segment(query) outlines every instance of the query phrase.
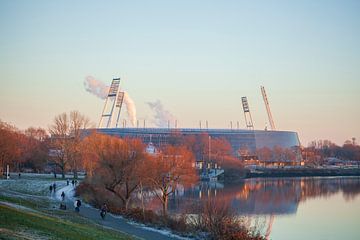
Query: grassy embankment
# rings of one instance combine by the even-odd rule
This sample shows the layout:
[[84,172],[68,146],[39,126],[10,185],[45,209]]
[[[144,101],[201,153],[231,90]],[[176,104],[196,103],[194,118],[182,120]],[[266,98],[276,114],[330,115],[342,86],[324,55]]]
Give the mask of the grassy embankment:
[[[51,180],[20,179],[15,181],[0,181],[0,239],[72,239],[76,240],[83,239],[132,239],[130,236],[122,233],[99,226],[71,211],[63,211],[54,207],[57,202],[48,197],[48,186],[51,182]],[[11,204],[10,207],[7,203]]]
[[40,212],[34,212],[13,208],[8,206],[0,205],[0,239],[72,239],[76,240],[83,239],[132,239],[125,235],[99,227],[94,224],[84,223],[76,223],[68,221],[52,216],[46,215]]

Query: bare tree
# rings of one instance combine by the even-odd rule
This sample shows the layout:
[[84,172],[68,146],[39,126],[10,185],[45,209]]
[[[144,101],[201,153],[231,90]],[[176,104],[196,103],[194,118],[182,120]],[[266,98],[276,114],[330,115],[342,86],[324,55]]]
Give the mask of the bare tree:
[[77,178],[77,173],[81,158],[80,146],[81,138],[81,130],[86,129],[89,125],[89,119],[77,111],[73,111],[68,115],[67,113],[63,113],[55,117],[52,125],[50,126],[49,131],[51,135],[52,155],[55,164],[61,169],[62,177],[65,178],[65,171],[68,167],[72,168],[75,178]]
[[74,176],[74,178],[78,178],[77,177],[78,168],[81,162],[81,141],[82,133],[81,131],[89,127],[90,123],[90,121],[88,118],[81,114],[77,111],[73,111],[71,112],[70,113],[70,132],[71,144],[70,155],[71,153],[70,160],[71,158],[70,164],[72,168]]

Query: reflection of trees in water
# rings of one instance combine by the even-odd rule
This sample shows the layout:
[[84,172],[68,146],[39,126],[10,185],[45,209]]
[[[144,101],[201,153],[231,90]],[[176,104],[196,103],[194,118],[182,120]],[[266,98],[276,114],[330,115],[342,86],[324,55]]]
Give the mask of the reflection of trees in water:
[[339,177],[335,178],[276,178],[248,179],[236,185],[225,185],[210,183],[203,183],[195,187],[184,192],[184,195],[175,197],[170,202],[170,209],[174,212],[198,214],[197,207],[209,200],[215,198],[225,204],[230,204],[239,216],[243,216],[245,225],[249,227],[256,227],[268,240],[270,237],[273,223],[275,219],[275,215],[284,214],[295,214],[299,203],[309,199],[325,197],[326,198],[338,193],[342,193],[345,200],[348,201],[353,200],[356,196],[360,194],[360,177]]
[[308,199],[323,197],[327,198],[337,193],[342,192],[345,200],[348,201],[354,199],[360,192],[360,177],[343,177],[341,178],[305,178],[301,179],[301,201],[304,201]]
[[342,192],[345,200],[349,201],[355,198],[360,192],[360,177],[341,177],[339,178],[277,178],[251,179],[245,180],[239,184],[235,185],[227,185],[223,186],[219,185],[203,183],[195,188],[185,191],[184,195],[175,197],[170,203],[170,209],[176,212],[191,208],[195,204],[201,204],[209,198],[214,198],[229,203],[240,214],[254,214],[258,215],[277,214],[292,214],[296,213],[299,203],[309,199],[323,197],[327,198],[337,193]]

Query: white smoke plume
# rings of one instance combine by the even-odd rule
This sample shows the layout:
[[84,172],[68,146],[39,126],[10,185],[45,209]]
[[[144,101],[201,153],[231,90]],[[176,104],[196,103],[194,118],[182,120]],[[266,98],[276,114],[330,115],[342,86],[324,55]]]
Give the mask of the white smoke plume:
[[102,82],[98,80],[91,76],[87,76],[84,81],[84,86],[86,90],[87,91],[93,94],[102,99],[106,99],[109,89],[109,86],[107,86]]
[[126,106],[128,116],[130,121],[133,127],[134,125],[135,127],[137,119],[136,114],[136,109],[134,101],[130,98],[129,94],[125,91],[124,94],[124,102]]
[[[109,91],[110,86],[108,86],[104,83],[103,82],[98,80],[91,76],[87,76],[84,81],[84,84],[85,90],[89,92],[102,99],[106,99],[107,96]],[[133,126],[135,126],[137,120],[136,113],[136,107],[134,102],[126,91],[124,91],[124,103],[126,106],[127,114],[130,121]]]
[[157,127],[167,127],[169,122],[171,123],[169,124],[174,124],[176,118],[167,110],[165,110],[160,100],[158,100],[154,102],[147,102],[148,105],[154,113],[154,122]]

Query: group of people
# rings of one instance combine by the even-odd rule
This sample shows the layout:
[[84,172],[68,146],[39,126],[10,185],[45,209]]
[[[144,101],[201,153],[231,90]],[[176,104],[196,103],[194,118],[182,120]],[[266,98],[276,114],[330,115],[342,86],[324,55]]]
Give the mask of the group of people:
[[56,183],[54,183],[50,185],[49,187],[50,195],[53,191],[55,194],[56,188]]
[[[105,219],[105,217],[108,211],[108,208],[105,202],[101,207],[100,210],[100,215],[102,219]],[[61,196],[60,194],[61,198],[60,209],[65,210],[67,209],[65,202],[65,196],[66,196],[64,191],[62,191]],[[82,202],[78,199],[74,201],[74,208],[76,212],[80,212],[80,208],[82,204]],[[54,192],[55,194],[56,190],[56,183],[54,183],[49,186],[50,193]],[[74,187],[77,183],[77,180],[72,180],[72,184]],[[70,183],[69,179],[67,179],[67,185],[71,184]]]
[[[73,179],[71,182],[73,186],[76,186],[78,182],[77,181],[76,179]],[[70,183],[70,181],[68,178],[67,181],[67,187]]]

